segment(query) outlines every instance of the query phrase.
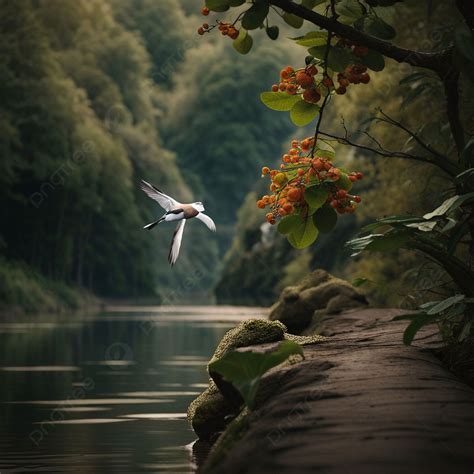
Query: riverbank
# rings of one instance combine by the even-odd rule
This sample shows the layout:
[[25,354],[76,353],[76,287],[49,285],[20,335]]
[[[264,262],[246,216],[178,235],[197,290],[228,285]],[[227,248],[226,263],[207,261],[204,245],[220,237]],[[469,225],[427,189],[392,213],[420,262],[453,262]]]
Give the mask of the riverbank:
[[98,309],[100,305],[100,300],[88,291],[82,288],[71,286],[63,282],[50,279],[40,274],[29,266],[20,262],[9,262],[0,258],[0,319],[7,319],[39,314],[59,314],[72,313],[89,309]]
[[204,472],[231,473],[300,473],[313,472],[336,473],[457,473],[474,472],[474,390],[451,373],[436,355],[442,344],[433,329],[424,330],[411,347],[402,346],[401,337],[405,323],[391,321],[399,310],[381,309],[357,309],[326,317],[320,324],[321,333],[331,337],[326,341],[304,346],[305,361],[280,368],[279,383],[257,404],[257,408],[247,417],[245,431],[221,458],[210,468],[215,452],[211,454]]

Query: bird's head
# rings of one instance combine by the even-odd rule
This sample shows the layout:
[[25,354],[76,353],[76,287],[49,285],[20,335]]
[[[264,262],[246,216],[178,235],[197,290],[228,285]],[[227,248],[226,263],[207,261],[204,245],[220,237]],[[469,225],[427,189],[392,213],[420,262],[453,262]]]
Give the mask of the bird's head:
[[195,202],[191,205],[199,212],[204,212],[205,209],[202,203],[203,202]]

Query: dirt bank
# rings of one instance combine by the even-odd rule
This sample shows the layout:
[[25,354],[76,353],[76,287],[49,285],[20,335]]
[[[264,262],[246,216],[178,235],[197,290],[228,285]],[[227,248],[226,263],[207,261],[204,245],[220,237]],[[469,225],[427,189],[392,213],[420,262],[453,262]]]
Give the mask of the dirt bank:
[[391,321],[397,310],[362,309],[331,316],[325,323],[325,333],[332,337],[326,342],[303,347],[306,361],[284,369],[287,373],[276,390],[250,417],[248,430],[212,472],[227,473],[333,473],[350,474],[369,473],[382,474],[419,473],[468,474],[474,472],[474,391],[448,371],[433,353],[439,342],[426,330],[411,348],[402,345],[401,336],[405,323]]

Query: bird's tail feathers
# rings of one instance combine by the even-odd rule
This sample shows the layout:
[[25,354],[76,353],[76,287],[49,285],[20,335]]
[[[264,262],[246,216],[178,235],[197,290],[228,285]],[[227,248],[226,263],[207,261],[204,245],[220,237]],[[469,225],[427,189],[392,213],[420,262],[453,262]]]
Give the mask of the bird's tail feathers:
[[144,226],[143,228],[149,230],[153,229],[156,225],[165,220],[165,217],[161,217],[159,220],[155,221]]

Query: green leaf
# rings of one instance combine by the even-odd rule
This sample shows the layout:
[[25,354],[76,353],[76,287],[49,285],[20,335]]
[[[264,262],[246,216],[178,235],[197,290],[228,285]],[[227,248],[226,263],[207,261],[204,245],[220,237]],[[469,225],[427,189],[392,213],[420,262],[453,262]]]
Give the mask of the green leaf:
[[396,36],[396,32],[394,28],[379,17],[371,16],[366,16],[363,21],[363,30],[367,33],[373,36],[383,39],[388,40],[392,39]]
[[285,216],[279,223],[277,227],[278,232],[284,235],[288,234],[292,232],[298,228],[303,222],[301,218],[298,214],[292,214],[294,215]]
[[415,317],[405,330],[403,337],[403,341],[405,345],[411,345],[412,342],[417,332],[424,326],[436,322],[437,316],[429,315],[424,313],[420,313],[417,317]]
[[[350,64],[352,64],[358,61],[352,53],[347,49],[342,47],[336,46],[330,46],[330,50],[328,56],[328,67],[334,71],[339,72],[343,71]],[[312,47],[308,50],[309,54],[321,60],[325,60],[327,45],[319,46]]]
[[233,41],[233,48],[241,54],[247,54],[251,49],[253,44],[253,40],[252,38],[247,32],[244,28],[240,28],[239,36]]
[[434,217],[443,216],[452,212],[466,202],[474,198],[474,192],[454,196],[446,200],[437,208],[433,211],[422,216],[428,221]]
[[319,234],[318,230],[315,226],[312,217],[306,219],[295,229],[288,235],[288,240],[292,246],[298,249],[302,249],[309,246],[315,242]]
[[323,46],[327,44],[327,32],[319,31],[311,31],[304,36],[296,39],[296,43],[299,45],[310,48],[310,47]]
[[400,225],[404,225],[410,223],[424,222],[424,218],[420,217],[401,215],[395,215],[393,216],[389,216],[385,218],[378,219],[375,223],[368,224],[361,229],[362,232],[372,231],[378,228],[388,225],[394,226]]
[[256,29],[261,26],[269,12],[269,3],[264,0],[258,0],[245,12],[242,18],[242,27],[247,30],[251,30]]
[[364,7],[356,0],[343,0],[337,4],[336,8],[337,14],[353,19],[357,19],[366,13]]
[[438,314],[444,311],[454,305],[455,305],[461,301],[465,298],[465,295],[461,294],[459,294],[445,299],[439,302],[434,306],[429,309],[426,313],[426,314],[431,315]]
[[327,200],[328,194],[327,190],[323,188],[319,185],[308,187],[305,191],[304,197],[306,201],[310,207],[312,212],[322,207]]
[[291,95],[285,92],[263,92],[260,96],[262,102],[269,108],[276,111],[290,111],[295,104],[301,100],[300,95]]
[[278,26],[271,26],[265,29],[268,36],[270,39],[275,40],[278,38],[279,34],[279,30]]
[[367,55],[358,59],[370,69],[374,71],[382,71],[385,66],[385,61],[383,56],[379,53],[370,49]]
[[285,22],[289,25],[293,27],[298,29],[302,26],[304,21],[303,18],[299,17],[299,16],[287,13],[284,13],[282,17]]
[[410,238],[412,234],[412,231],[406,230],[395,229],[383,234],[372,234],[351,240],[346,243],[347,247],[354,251],[353,256],[356,255],[362,251],[389,251],[397,249],[403,246]]
[[359,287],[369,282],[370,280],[367,278],[363,277],[359,277],[354,279],[353,279],[351,283],[354,287]]
[[331,160],[335,158],[335,152],[331,150],[324,150],[320,148],[317,148],[315,151],[314,155],[318,157],[330,159]]
[[300,345],[292,341],[286,340],[280,343],[278,347],[274,351],[267,353],[263,353],[248,351],[232,351],[227,353],[221,358],[209,364],[209,371],[218,373],[227,381],[231,383],[239,391],[247,406],[252,410],[255,405],[255,399],[261,378],[270,369],[282,363],[292,355],[299,355],[303,356],[303,350]]
[[328,67],[334,71],[339,72],[344,71],[349,64],[356,62],[354,56],[347,48],[335,46],[335,47],[331,46],[330,51],[328,57]]
[[227,0],[230,7],[236,7],[242,5],[247,0]]
[[393,231],[385,234],[375,239],[367,245],[366,250],[371,251],[390,251],[395,250],[401,247],[408,241],[411,236],[411,232],[399,231]]
[[205,3],[206,7],[210,10],[216,12],[220,12],[227,11],[229,8],[229,0],[206,0]]
[[298,126],[303,126],[307,125],[318,115],[320,108],[317,104],[308,103],[300,98],[300,100],[295,103],[291,109],[290,113],[290,117],[293,123]]
[[332,231],[336,225],[338,217],[336,211],[332,207],[328,205],[324,205],[313,214],[313,220],[315,225],[321,233],[328,233]]

